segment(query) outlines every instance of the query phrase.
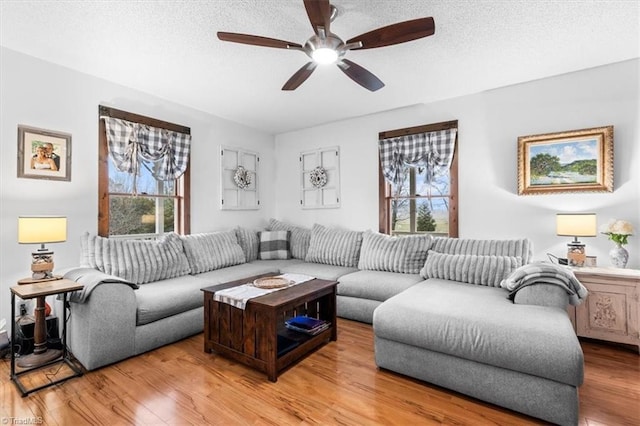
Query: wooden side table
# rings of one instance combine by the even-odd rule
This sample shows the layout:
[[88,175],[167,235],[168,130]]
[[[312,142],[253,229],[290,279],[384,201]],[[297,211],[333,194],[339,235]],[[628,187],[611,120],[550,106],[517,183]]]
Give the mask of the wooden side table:
[[[11,377],[23,397],[30,393],[62,382],[74,377],[82,375],[82,369],[71,359],[66,342],[66,321],[68,305],[67,296],[69,292],[81,290],[84,286],[73,281],[65,279],[55,279],[18,285],[10,288],[12,309],[11,316],[12,321],[11,332]],[[15,341],[15,299],[16,295],[24,300],[36,298],[37,302],[34,329],[34,353],[28,355],[18,363],[18,367],[23,367],[22,371],[16,372]],[[62,294],[63,298],[63,310],[62,351],[55,351],[47,350],[46,343],[45,318],[44,312],[46,296]],[[66,363],[73,373],[67,376],[27,390],[19,377],[35,370],[59,363]]]
[[578,279],[590,292],[586,300],[575,308],[574,320],[577,335],[601,340],[633,345],[640,351],[640,270],[612,268],[596,268],[585,267],[572,269]]

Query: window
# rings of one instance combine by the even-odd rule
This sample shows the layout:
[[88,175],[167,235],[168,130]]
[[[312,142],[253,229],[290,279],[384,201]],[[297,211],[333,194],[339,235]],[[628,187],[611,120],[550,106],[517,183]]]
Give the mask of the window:
[[99,110],[99,205],[98,234],[102,236],[121,237],[152,238],[165,232],[173,231],[184,234],[190,232],[189,217],[189,166],[179,178],[165,181],[156,179],[163,161],[155,161],[139,158],[138,174],[132,174],[118,170],[114,162],[109,156],[106,121],[100,117],[110,117],[176,132],[190,134],[189,128],[110,108],[100,106]]
[[[432,176],[429,172],[429,167],[423,160],[413,165],[403,163],[401,167],[397,172],[398,184],[392,185],[384,178],[382,161],[380,164],[379,181],[379,211],[380,215],[379,228],[380,232],[396,235],[400,234],[431,233],[438,236],[458,237],[457,202],[458,198],[457,177],[457,131],[453,137],[455,141],[451,162],[449,168],[442,168]],[[379,134],[379,141],[453,129],[457,130],[457,121],[448,122],[384,132]]]

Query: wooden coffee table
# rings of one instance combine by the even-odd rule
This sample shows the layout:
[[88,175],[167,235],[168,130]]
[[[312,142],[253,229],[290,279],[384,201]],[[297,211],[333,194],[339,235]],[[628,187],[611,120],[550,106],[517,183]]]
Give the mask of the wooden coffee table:
[[[223,289],[248,283],[259,277],[278,275],[275,273],[260,275],[209,287],[202,289],[204,293],[204,351],[209,353],[213,350],[229,358],[266,373],[270,381],[275,382],[281,371],[327,342],[337,340],[336,307],[336,281],[316,279],[249,300],[244,310],[214,300],[214,293]],[[301,314],[331,322],[330,327],[316,335],[312,336],[290,330],[285,327],[285,320]]]

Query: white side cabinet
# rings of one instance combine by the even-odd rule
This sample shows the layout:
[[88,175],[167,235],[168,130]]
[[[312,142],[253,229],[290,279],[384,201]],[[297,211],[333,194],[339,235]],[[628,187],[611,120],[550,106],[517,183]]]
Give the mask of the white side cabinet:
[[[574,272],[579,281],[589,290],[588,298],[574,310],[574,322],[577,335],[579,336],[633,345],[640,351],[640,270],[609,268],[575,268]],[[572,316],[572,309],[568,313]]]

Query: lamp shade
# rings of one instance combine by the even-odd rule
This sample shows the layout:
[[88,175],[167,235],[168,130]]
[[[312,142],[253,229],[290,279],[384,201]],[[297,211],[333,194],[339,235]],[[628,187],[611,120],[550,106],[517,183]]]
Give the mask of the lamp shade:
[[18,242],[21,244],[38,244],[62,242],[66,241],[67,231],[67,218],[62,216],[22,216],[18,218]]
[[558,213],[556,222],[557,228],[557,235],[560,236],[587,237],[593,237],[597,236],[596,213]]

